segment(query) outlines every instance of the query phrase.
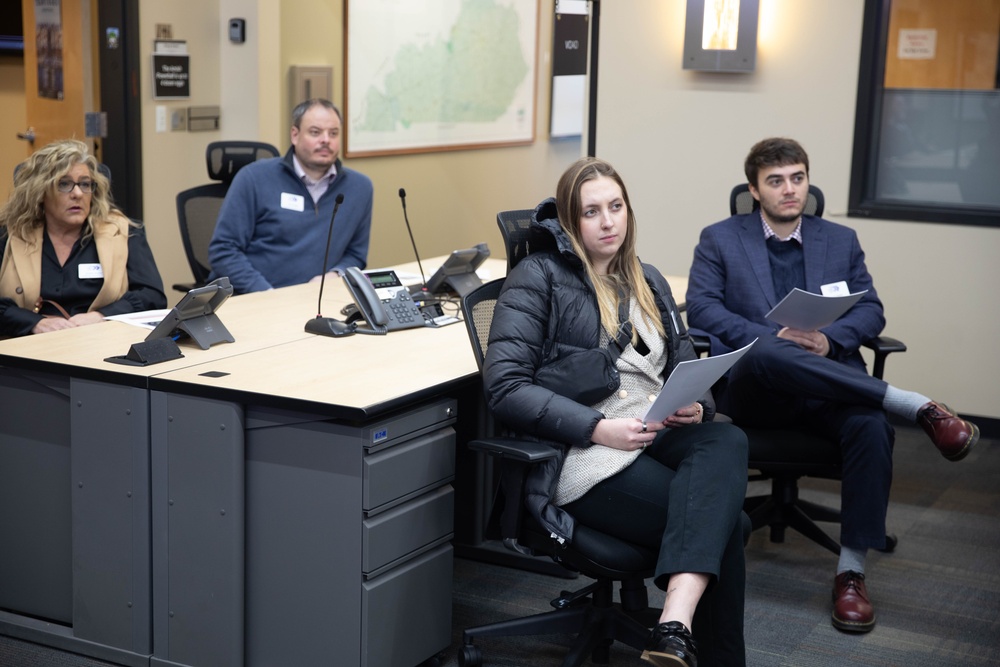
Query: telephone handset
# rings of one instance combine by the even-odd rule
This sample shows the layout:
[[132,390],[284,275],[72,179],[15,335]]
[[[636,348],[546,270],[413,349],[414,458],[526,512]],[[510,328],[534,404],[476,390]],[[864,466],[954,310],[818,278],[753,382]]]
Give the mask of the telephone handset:
[[344,281],[363,319],[368,323],[370,329],[357,328],[356,333],[381,334],[391,331],[425,326],[425,320],[418,306],[412,299],[406,287],[402,285],[394,271],[388,270],[363,272],[355,267],[349,267],[344,276]]

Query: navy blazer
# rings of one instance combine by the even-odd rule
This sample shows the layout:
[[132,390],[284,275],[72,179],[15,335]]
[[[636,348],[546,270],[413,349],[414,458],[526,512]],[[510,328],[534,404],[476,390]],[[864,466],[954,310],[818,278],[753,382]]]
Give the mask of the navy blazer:
[[[686,298],[687,320],[693,333],[707,333],[712,341],[711,354],[721,354],[746,345],[757,337],[774,335],[780,327],[765,319],[765,314],[783,298],[785,294],[775,294],[769,258],[759,212],[749,214],[734,216],[704,228],[695,251]],[[837,321],[822,330],[831,342],[830,358],[865,367],[858,347],[881,334],[885,324],[883,308],[875,290],[856,233],[851,228],[816,217],[805,215],[802,222],[806,291],[820,294],[822,285],[845,281],[851,293],[868,290],[867,294]]]

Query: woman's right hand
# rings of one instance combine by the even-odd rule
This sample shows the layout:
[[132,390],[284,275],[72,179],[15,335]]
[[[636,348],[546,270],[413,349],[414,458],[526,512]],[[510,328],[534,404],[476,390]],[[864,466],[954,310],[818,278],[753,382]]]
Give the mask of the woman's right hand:
[[592,442],[609,447],[626,451],[631,451],[644,448],[650,444],[656,436],[657,432],[664,429],[665,425],[661,422],[645,422],[636,418],[620,418],[618,419],[601,419],[597,424],[591,437]]
[[75,322],[59,317],[43,317],[32,329],[33,334],[45,333],[63,329],[74,328],[78,326]]

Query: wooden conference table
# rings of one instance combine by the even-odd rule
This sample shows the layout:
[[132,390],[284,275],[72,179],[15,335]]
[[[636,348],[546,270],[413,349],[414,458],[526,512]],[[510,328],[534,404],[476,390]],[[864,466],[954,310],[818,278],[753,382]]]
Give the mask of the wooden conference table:
[[[127,665],[312,665],[413,666],[448,647],[451,637],[451,586],[456,487],[455,454],[458,443],[478,432],[482,412],[477,365],[463,324],[399,331],[383,336],[317,337],[302,330],[316,309],[317,285],[303,285],[230,298],[217,314],[237,340],[205,349],[182,344],[183,358],[141,368],[105,362],[145,338],[145,331],[118,321],[0,342],[0,633]],[[326,284],[322,314],[337,317],[350,298],[340,280]],[[504,260],[489,259],[479,271],[484,281],[504,275]],[[431,272],[444,258],[424,262]],[[397,268],[416,274],[415,264]]]

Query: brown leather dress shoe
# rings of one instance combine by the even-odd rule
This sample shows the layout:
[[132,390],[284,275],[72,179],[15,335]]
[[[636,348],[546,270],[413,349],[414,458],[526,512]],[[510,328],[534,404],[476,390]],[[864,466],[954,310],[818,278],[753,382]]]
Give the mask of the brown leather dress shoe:
[[931,401],[922,407],[918,412],[917,422],[925,431],[944,457],[952,461],[958,461],[966,456],[979,439],[980,433],[978,428],[975,424],[957,417],[947,406]]
[[864,633],[872,630],[875,624],[875,616],[874,609],[869,600],[864,580],[864,574],[853,571],[846,571],[836,576],[833,592],[833,600],[832,623],[837,629],[848,632]]

